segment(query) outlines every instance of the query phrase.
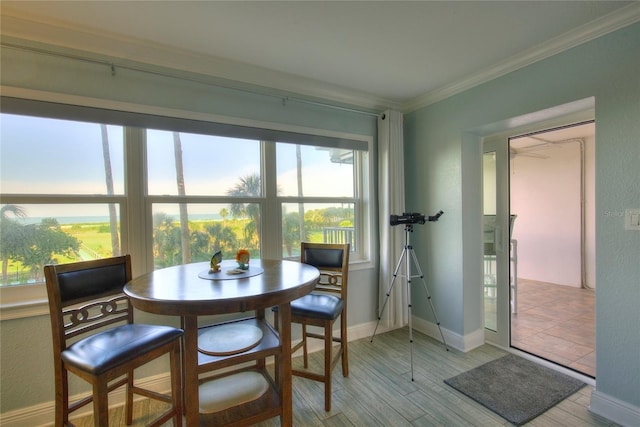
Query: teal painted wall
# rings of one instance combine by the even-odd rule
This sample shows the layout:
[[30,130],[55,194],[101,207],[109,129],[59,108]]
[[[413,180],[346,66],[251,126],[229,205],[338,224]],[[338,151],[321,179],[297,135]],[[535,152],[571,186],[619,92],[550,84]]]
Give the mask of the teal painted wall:
[[[413,243],[423,262],[438,316],[443,327],[463,336],[482,329],[482,296],[479,275],[480,245],[466,234],[480,236],[481,177],[479,140],[477,134],[485,134],[492,125],[506,126],[509,120],[591,97],[595,98],[596,138],[596,173],[597,391],[635,406],[640,406],[640,275],[640,231],[625,231],[623,219],[618,213],[640,206],[640,24],[634,24],[409,114],[405,118],[406,197],[409,210],[432,212],[440,208],[446,213],[439,221],[415,232]],[[419,293],[414,296],[414,314],[432,321],[430,309]]]
[[[63,57],[10,48],[2,46],[2,84],[9,86],[142,105],[224,116],[232,118],[243,118],[275,124],[284,124],[365,135],[376,135],[376,119],[371,116],[291,101],[283,103],[282,98],[239,91],[202,83],[207,82],[243,87],[258,92],[266,92],[265,88],[258,88],[209,77],[119,60],[114,62],[133,68],[143,68],[156,74],[116,66],[113,75],[109,65],[80,61]],[[49,50],[109,62],[113,59],[63,49],[3,36],[3,41],[19,45]],[[166,74],[185,78],[165,77]]]

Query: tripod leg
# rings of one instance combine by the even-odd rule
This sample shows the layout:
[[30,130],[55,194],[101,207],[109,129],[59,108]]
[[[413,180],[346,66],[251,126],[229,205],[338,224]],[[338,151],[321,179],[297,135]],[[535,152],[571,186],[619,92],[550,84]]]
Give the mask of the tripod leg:
[[381,309],[378,315],[378,319],[371,340],[372,343],[376,334],[381,318],[394,286],[397,276],[402,260],[406,254],[406,246],[402,252],[398,260],[397,264],[393,273],[393,277],[387,290],[386,296]]
[[440,326],[440,322],[437,316],[428,288],[416,256],[412,250],[411,252],[412,258],[418,271],[419,276],[418,276],[421,280],[427,295],[427,299],[430,305],[432,311],[443,342],[446,350],[449,351],[447,344]]
[[411,291],[411,277],[407,275],[407,288],[408,310],[408,321],[409,331],[410,353],[411,379],[412,383],[414,381],[413,364],[413,344],[412,321],[412,314]]

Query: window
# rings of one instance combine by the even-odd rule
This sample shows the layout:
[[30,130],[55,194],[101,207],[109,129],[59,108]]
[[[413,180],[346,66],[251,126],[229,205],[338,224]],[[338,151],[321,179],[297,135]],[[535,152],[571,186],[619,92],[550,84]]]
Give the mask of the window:
[[[159,268],[192,262],[209,261],[215,252],[221,251],[224,258],[232,258],[239,248],[248,249],[252,257],[260,258],[259,226],[261,222],[260,205],[256,203],[232,203],[228,204],[192,203],[152,203],[153,225],[153,249],[154,267]],[[182,242],[188,242],[185,246]]]
[[260,141],[178,132],[147,130],[147,147],[148,195],[226,196],[240,184],[239,178],[255,178],[256,188],[239,189],[234,196],[244,196],[242,189],[254,196],[261,196],[260,180],[261,176],[261,150]]
[[352,250],[356,250],[356,218],[355,211],[358,201],[356,197],[356,181],[354,161],[361,154],[354,150],[341,149],[278,143],[276,147],[277,153],[277,188],[282,204],[282,225],[283,257],[298,257],[301,241],[336,243],[351,243]]
[[43,265],[130,253],[150,269],[190,262],[207,261],[215,251],[222,250],[224,258],[231,258],[239,248],[249,249],[252,257],[298,257],[300,241],[350,242],[352,246],[352,261],[367,261],[370,220],[369,197],[369,139],[362,137],[327,136],[130,113],[33,101],[3,98],[3,111],[0,115],[1,131],[0,195],[2,276],[0,290],[28,288],[17,285],[42,284]]
[[355,185],[354,174],[354,150],[329,149],[322,147],[277,143],[277,164],[278,194],[284,197],[340,197],[353,198]]
[[[153,220],[153,255],[155,268],[163,267],[185,263],[209,260],[214,252],[222,251],[224,257],[231,257],[240,248],[248,249],[253,257],[260,257],[260,238],[262,186],[261,161],[261,145],[260,141],[200,134],[151,130],[146,130],[147,182]],[[188,196],[195,196],[199,200],[187,203]]]
[[[277,256],[287,258],[299,257],[300,241],[329,242],[336,243],[349,242],[356,251],[356,181],[354,159],[362,154],[352,150],[185,133],[147,130],[146,140],[148,191],[153,219],[153,255],[155,268],[164,267],[183,263],[209,260],[213,252],[222,251],[224,257],[232,257],[238,248],[248,249],[252,257],[262,256],[263,216],[267,199],[277,200],[281,237],[272,235],[264,244],[280,248]],[[273,151],[275,146],[275,177],[262,172],[261,163],[262,153]],[[271,190],[265,181],[275,181],[275,191]]]
[[6,114],[1,114],[0,169],[2,197],[0,208],[0,230],[2,269],[0,279],[2,286],[42,283],[43,265],[50,263],[99,258],[121,253],[120,212],[124,197],[123,127],[100,124]]
[[124,195],[123,127],[102,124],[16,115],[2,114],[0,131],[2,156],[0,162],[3,194],[37,194],[96,195]]

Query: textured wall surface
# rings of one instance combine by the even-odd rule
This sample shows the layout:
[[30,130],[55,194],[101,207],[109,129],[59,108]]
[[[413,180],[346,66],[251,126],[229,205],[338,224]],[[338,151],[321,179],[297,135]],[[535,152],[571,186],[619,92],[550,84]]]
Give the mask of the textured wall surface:
[[[515,127],[514,123],[534,120],[542,112],[590,98],[595,100],[596,137],[595,176],[596,195],[597,371],[597,390],[636,407],[640,407],[640,360],[637,356],[640,352],[640,312],[637,308],[640,301],[640,231],[625,231],[623,216],[624,209],[640,207],[640,48],[640,24],[636,24],[599,38],[412,113],[405,119],[405,138],[408,208],[418,210],[444,209],[445,215],[441,221],[416,234],[413,243],[429,264],[427,279],[432,284],[435,304],[443,326],[466,337],[481,329],[480,259],[481,165],[480,137]],[[431,317],[428,305],[415,303],[415,312],[426,319]]]

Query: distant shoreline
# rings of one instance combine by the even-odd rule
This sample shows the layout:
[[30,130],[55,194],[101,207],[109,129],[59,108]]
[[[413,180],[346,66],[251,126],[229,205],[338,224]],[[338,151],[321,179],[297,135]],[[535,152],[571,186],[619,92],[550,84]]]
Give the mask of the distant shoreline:
[[[28,224],[40,224],[44,218],[53,218],[57,220],[60,225],[91,224],[108,224],[110,220],[109,216],[54,216],[50,217],[27,217],[20,220],[21,223]],[[199,221],[208,220],[217,221],[222,220],[222,217],[218,214],[189,214],[189,221]],[[174,215],[169,215],[167,216],[172,217],[177,221],[179,220],[179,214]]]

